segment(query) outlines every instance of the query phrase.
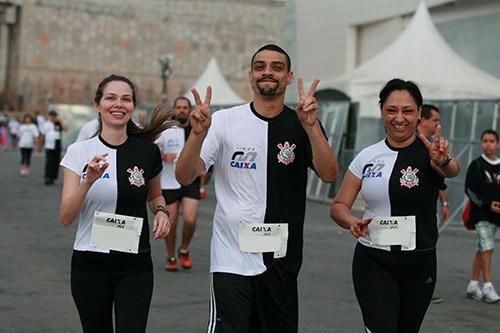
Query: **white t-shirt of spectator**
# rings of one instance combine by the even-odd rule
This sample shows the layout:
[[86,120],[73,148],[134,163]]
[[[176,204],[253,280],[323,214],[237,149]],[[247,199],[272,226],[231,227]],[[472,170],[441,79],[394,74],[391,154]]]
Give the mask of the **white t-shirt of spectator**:
[[36,116],[36,121],[38,128],[41,128],[46,121],[45,117],[41,114]]
[[77,137],[76,142],[83,141],[87,140],[93,137],[97,132],[99,128],[99,122],[98,118],[95,118],[85,123],[81,128]]
[[19,139],[19,143],[18,144],[19,148],[32,148],[34,147],[35,139],[39,136],[39,132],[36,125],[32,123],[28,124],[21,124],[17,132],[17,135]]
[[178,183],[175,177],[175,167],[177,159],[185,143],[185,129],[177,126],[175,126],[162,132],[159,138],[155,142],[160,149],[161,153],[174,153],[178,155],[175,160],[169,163],[163,160],[163,167],[161,175],[161,188],[167,190],[180,189],[181,187],[180,183]]
[[17,135],[18,129],[19,131],[20,124],[17,120],[13,119],[10,119],[8,123],[9,130],[12,135]]
[[61,138],[61,132],[57,130],[55,124],[51,121],[46,121],[40,129],[41,133],[45,136],[45,141],[44,148],[47,149],[55,149],[56,147],[56,140],[60,140]]

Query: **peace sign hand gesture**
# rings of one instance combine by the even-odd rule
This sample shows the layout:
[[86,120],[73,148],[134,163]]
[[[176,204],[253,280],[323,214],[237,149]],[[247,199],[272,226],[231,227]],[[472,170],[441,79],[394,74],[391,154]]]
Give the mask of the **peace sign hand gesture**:
[[435,165],[439,167],[445,164],[449,160],[450,156],[448,152],[449,142],[441,136],[441,127],[442,126],[438,125],[435,133],[434,140],[432,144],[424,135],[420,134],[418,135],[427,148],[428,149],[431,160]]
[[307,126],[311,127],[315,124],[318,114],[318,105],[315,97],[314,96],[317,87],[320,81],[321,80],[315,78],[308,92],[306,94],[304,90],[303,79],[304,78],[300,77],[298,79],[298,86],[299,102],[296,111],[297,115],[303,126]]
[[190,123],[192,128],[192,132],[197,135],[206,135],[211,124],[211,118],[210,105],[212,94],[212,90],[211,86],[207,86],[206,93],[204,102],[201,101],[201,98],[197,90],[194,87],[191,91],[195,100],[195,106],[193,110],[190,114]]

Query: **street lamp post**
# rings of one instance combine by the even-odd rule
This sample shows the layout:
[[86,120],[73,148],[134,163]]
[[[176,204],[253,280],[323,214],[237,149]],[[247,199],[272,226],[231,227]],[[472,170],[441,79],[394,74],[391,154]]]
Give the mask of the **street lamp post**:
[[162,89],[162,94],[161,98],[162,102],[166,102],[167,100],[167,83],[168,79],[172,76],[173,72],[171,67],[170,66],[171,62],[173,58],[171,54],[164,54],[159,57],[159,61],[161,68]]

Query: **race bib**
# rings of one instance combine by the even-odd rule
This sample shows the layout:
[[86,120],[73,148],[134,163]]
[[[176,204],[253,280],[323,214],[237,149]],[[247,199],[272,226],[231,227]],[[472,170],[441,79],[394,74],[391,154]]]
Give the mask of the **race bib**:
[[368,226],[369,232],[368,232],[372,245],[381,246],[399,245],[403,251],[414,250],[416,247],[416,231],[415,216],[392,216],[390,217],[374,217]]
[[274,252],[274,258],[281,258],[286,256],[288,236],[288,223],[280,224],[246,223],[240,223],[239,228],[239,246],[241,251],[246,252],[260,253],[263,252]]
[[112,250],[137,254],[142,227],[143,222],[142,218],[128,216],[108,213],[99,212],[95,211],[94,216],[91,234],[91,245]]

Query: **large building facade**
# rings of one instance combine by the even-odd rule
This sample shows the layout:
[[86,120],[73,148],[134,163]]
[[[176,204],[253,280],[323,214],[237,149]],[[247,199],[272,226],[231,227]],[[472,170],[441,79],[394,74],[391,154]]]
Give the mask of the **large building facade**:
[[205,68],[212,56],[216,58],[224,75],[234,90],[243,98],[251,97],[247,77],[250,56],[259,46],[269,42],[283,43],[285,8],[283,0],[161,0],[156,1],[108,0],[16,0],[0,1],[0,102],[2,107],[22,111],[47,110],[48,103],[61,104],[91,104],[97,83],[108,74],[117,73],[130,77],[138,86],[140,102],[147,105],[158,103],[163,92],[159,57],[170,53],[173,57],[170,66],[173,73],[167,84],[167,95],[170,100],[188,90]]

